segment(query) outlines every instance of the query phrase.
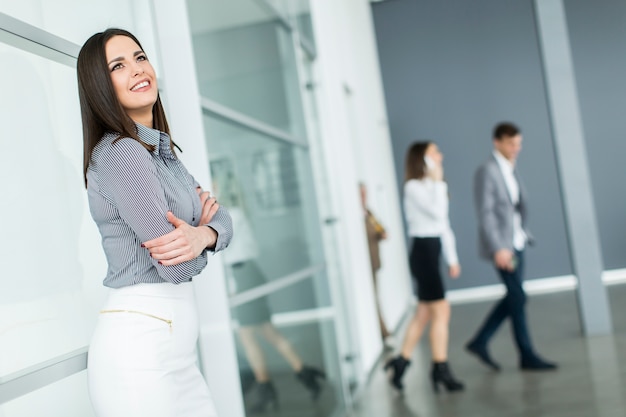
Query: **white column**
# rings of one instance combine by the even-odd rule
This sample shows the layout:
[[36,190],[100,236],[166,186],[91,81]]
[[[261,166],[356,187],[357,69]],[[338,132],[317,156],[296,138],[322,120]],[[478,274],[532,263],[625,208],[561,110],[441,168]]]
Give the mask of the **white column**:
[[612,322],[606,292],[601,278],[603,267],[591,182],[585,146],[585,141],[570,46],[563,0],[536,0],[535,5],[539,39],[541,47],[548,99],[554,138],[555,152],[559,173],[574,273],[578,279],[578,294],[580,314],[584,332],[588,335],[612,333]]

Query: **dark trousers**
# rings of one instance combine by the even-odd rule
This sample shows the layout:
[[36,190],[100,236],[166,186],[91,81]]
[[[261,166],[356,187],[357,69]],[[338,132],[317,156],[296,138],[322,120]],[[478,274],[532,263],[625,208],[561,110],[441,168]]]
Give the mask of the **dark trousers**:
[[510,271],[497,269],[501,279],[506,288],[506,296],[496,304],[477,333],[472,342],[477,345],[486,346],[491,338],[506,318],[510,317],[514,336],[519,352],[521,359],[535,357],[527,325],[525,310],[525,306],[527,297],[523,288],[522,282],[524,263],[524,256],[523,251],[515,251],[515,255],[517,259],[517,264],[514,271]]

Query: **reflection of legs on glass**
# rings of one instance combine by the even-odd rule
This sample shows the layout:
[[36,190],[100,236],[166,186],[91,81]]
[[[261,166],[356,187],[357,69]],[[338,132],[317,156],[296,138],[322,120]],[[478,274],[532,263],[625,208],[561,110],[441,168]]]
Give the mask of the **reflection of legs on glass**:
[[303,365],[302,361],[289,342],[276,328],[270,321],[259,326],[262,334],[266,339],[281,355],[289,364],[296,374],[298,379],[311,393],[312,399],[316,400],[319,396],[321,390],[321,386],[318,379],[325,379],[325,373],[319,369],[309,366]]
[[278,396],[273,384],[270,379],[266,364],[265,357],[254,333],[256,328],[253,326],[246,326],[239,329],[239,336],[244,349],[245,354],[251,366],[256,381],[258,385],[257,393],[257,397],[251,408],[251,412],[262,412],[271,404],[276,410],[278,407]]
[[319,380],[325,379],[325,373],[317,368],[305,365],[290,343],[276,328],[270,321],[254,326],[244,326],[240,328],[239,335],[244,351],[253,371],[258,386],[257,397],[251,409],[252,412],[262,412],[271,404],[276,410],[278,406],[278,396],[269,374],[263,351],[257,338],[257,333],[261,334],[287,362],[295,373],[297,378],[311,394],[313,401],[318,398],[322,388]]
[[[266,340],[285,360],[294,372],[298,380],[310,393],[314,400],[318,398],[322,388],[320,380],[325,378],[324,372],[316,368],[305,365],[291,344],[278,330],[271,322],[271,310],[266,295],[238,306],[233,310],[240,325],[239,336],[245,355],[252,369],[257,386],[257,397],[251,411],[262,411],[271,404],[276,408],[278,404],[278,395],[271,380],[263,350],[259,342],[260,337]],[[262,271],[255,261],[249,260],[232,265],[232,271],[237,283],[238,291],[244,291],[261,286],[267,282]]]

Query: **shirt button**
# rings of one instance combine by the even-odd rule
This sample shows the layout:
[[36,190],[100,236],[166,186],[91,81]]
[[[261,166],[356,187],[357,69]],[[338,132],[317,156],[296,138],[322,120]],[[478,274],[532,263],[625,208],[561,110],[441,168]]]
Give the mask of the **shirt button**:
[[192,221],[195,221],[195,217],[192,217]]

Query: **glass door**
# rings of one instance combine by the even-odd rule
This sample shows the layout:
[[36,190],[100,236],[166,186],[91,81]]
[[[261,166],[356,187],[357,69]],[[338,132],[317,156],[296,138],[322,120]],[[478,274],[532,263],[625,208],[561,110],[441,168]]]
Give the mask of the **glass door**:
[[310,408],[323,411],[320,415],[331,415],[342,405],[342,392],[336,348],[334,315],[329,293],[325,262],[314,221],[317,217],[311,209],[314,201],[309,182],[310,171],[307,148],[282,141],[234,122],[219,118],[205,110],[205,123],[210,152],[213,189],[222,205],[226,206],[232,215],[236,237],[223,255],[228,280],[233,332],[236,343],[244,401],[249,412],[264,410],[280,404],[281,415],[293,416],[295,412]]
[[233,217],[235,235],[231,244],[222,254],[227,277],[233,336],[236,345],[242,391],[247,415],[262,411],[274,411],[274,415],[294,416],[305,415],[332,416],[341,414],[344,410],[345,384],[338,339],[339,329],[323,243],[318,204],[301,95],[294,30],[273,7],[264,7],[263,1],[210,2],[187,0],[200,91],[213,190],[221,204],[227,208]]

